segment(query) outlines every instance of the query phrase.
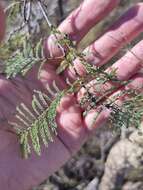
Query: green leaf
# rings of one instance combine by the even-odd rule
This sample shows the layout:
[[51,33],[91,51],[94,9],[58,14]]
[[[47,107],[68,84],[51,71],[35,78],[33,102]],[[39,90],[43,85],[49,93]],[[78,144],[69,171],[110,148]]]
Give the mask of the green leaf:
[[[47,148],[49,142],[53,142],[54,141],[53,137],[58,134],[57,133],[56,114],[57,107],[59,104],[61,99],[64,95],[65,93],[64,91],[60,91],[58,87],[54,81],[53,84],[53,88],[57,92],[52,92],[54,100],[51,103],[51,98],[49,98],[46,94],[41,92],[41,91],[34,90],[33,98],[32,103],[32,109],[30,110],[26,105],[22,103],[18,108],[17,106],[17,112],[15,116],[16,120],[17,119],[18,123],[14,122],[10,122],[14,129],[16,128],[17,133],[20,139],[20,141],[21,151],[24,158],[28,158],[30,156],[31,152],[31,148],[33,149],[36,154],[40,156],[41,154],[41,141]],[[21,124],[21,126],[18,125],[19,121]],[[31,142],[31,145],[28,143]]]

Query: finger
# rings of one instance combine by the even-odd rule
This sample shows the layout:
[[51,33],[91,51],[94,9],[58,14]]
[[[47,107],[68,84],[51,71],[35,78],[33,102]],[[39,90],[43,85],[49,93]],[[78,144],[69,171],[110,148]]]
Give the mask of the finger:
[[[106,123],[108,120],[110,116],[112,110],[105,108],[99,115],[96,110],[91,110],[87,115],[85,118],[85,124],[89,130],[90,131],[94,130],[98,127]],[[135,90],[139,90],[141,93],[143,90],[143,74],[138,74],[140,75],[136,75],[133,79],[132,82],[125,87],[121,89],[117,92],[108,98],[111,99],[118,94],[123,91],[134,89]],[[125,95],[123,96],[115,102],[120,107],[122,107],[123,102],[124,102],[130,98],[130,96],[129,95]],[[96,121],[95,119],[96,117]]]
[[[110,73],[110,71],[115,70],[116,70],[116,72],[114,78],[115,78],[119,81],[118,82],[110,80],[110,81],[103,84],[101,84],[97,85],[97,83],[96,79],[91,81],[87,86],[90,86],[90,92],[96,94],[96,96],[102,96],[107,95],[106,96],[110,95],[115,92],[119,88],[122,86],[122,81],[126,81],[130,80],[132,76],[136,74],[143,66],[143,50],[142,52],[143,46],[143,40],[142,40],[128,52],[112,66],[105,71],[106,73]],[[84,94],[85,92],[85,90],[83,87],[79,92],[77,96],[77,97],[79,101]]]
[[[76,10],[71,13],[63,23],[59,26],[59,30],[63,33],[65,33],[69,35],[70,39],[77,42],[78,43],[86,34],[92,27],[100,21],[107,15],[109,14],[114,7],[116,7],[119,2],[119,0],[94,0],[85,0]],[[49,53],[56,57],[62,55],[62,54],[58,47],[55,46],[55,43],[53,43],[53,37],[49,38],[45,44],[45,52],[48,57],[49,57]]]
[[[116,23],[112,25],[106,33],[87,48],[85,51],[87,55],[86,58],[87,62],[91,64],[100,66],[106,64],[108,60],[112,57],[118,52],[121,47],[132,40],[143,31],[143,3],[138,4],[127,11]],[[74,64],[78,73],[81,75],[85,73],[85,70],[82,65],[77,59]],[[76,79],[76,76],[74,70],[70,68],[70,69],[65,72],[66,77],[70,77],[71,78]]]
[[87,61],[90,61],[90,64],[92,61],[92,64],[101,66],[101,65],[105,64],[108,60],[116,54],[121,47],[132,40],[143,31],[143,3],[140,3],[138,4],[127,11],[116,23],[112,25],[106,33],[94,43],[90,46],[88,48],[86,51],[89,51],[89,56],[87,57]]
[[0,27],[1,25],[0,30],[0,43],[2,39],[3,39],[5,31],[5,17],[3,9],[1,5],[0,6]]
[[85,0],[79,7],[79,8],[74,11],[59,27],[60,31],[61,31],[70,35],[71,39],[77,41],[75,42],[79,42],[91,28],[104,18],[107,14],[109,14],[114,7],[116,7],[119,2],[119,0],[99,0],[101,1],[95,0]]
[[111,68],[114,69],[116,68],[117,69],[116,71],[116,75],[118,80],[127,80],[132,76],[138,72],[143,66],[143,50],[142,52],[143,44],[143,40],[141,41],[135,46],[120,59],[114,64],[113,65]]

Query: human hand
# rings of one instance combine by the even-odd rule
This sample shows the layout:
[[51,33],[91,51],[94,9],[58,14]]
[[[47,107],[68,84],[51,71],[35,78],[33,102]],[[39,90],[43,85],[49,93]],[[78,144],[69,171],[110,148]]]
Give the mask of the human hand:
[[[23,102],[27,105],[31,104],[33,88],[44,91],[47,85],[52,83],[53,80],[57,81],[60,88],[64,88],[66,84],[64,79],[68,77],[74,80],[76,76],[71,69],[66,71],[60,76],[56,75],[56,70],[58,63],[53,59],[50,64],[45,64],[40,75],[40,80],[37,79],[37,68],[32,69],[27,75],[26,78],[17,77],[14,79],[8,80],[2,74],[0,77],[0,128],[1,126],[0,135],[1,144],[0,147],[0,187],[4,190],[27,190],[38,184],[54,172],[58,170],[73,154],[79,150],[81,146],[97,127],[104,123],[108,117],[108,113],[104,112],[99,116],[92,129],[90,127],[91,122],[96,110],[91,111],[84,119],[82,115],[83,110],[79,106],[76,95],[70,95],[63,98],[57,111],[58,136],[55,139],[54,143],[49,145],[48,149],[43,148],[41,157],[37,157],[34,153],[28,160],[21,159],[19,152],[19,144],[15,134],[9,132],[9,127],[6,121],[13,117],[16,107],[19,103]],[[101,37],[92,44],[89,48],[89,57],[86,59],[92,64],[103,65],[126,43],[135,38],[139,33],[143,31],[143,4],[141,3],[131,9],[121,18]],[[104,0],[87,0],[60,25],[59,29],[63,32],[67,33],[74,40],[78,43],[83,37],[96,23],[102,19],[118,4],[119,0],[106,0],[106,4]],[[142,52],[143,41],[140,41],[133,49],[134,55],[130,52],[125,56],[114,64],[117,69],[117,79],[124,80],[134,77],[134,81],[130,87],[143,84],[143,79],[142,75],[136,75],[140,70],[143,57],[143,50]],[[50,38],[46,43],[47,55],[50,50],[53,56],[57,56],[60,54],[59,50],[54,47]],[[76,66],[77,71],[82,74],[83,69],[79,62]],[[4,23],[2,14],[0,11],[0,24]],[[0,39],[3,34],[3,27],[0,30]]]

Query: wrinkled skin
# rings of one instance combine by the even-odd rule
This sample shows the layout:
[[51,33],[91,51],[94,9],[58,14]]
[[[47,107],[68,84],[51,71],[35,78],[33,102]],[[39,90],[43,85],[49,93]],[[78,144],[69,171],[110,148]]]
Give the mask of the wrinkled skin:
[[[0,134],[0,189],[5,190],[28,190],[37,185],[62,166],[73,154],[77,152],[88,137],[93,131],[107,120],[109,114],[106,110],[100,115],[93,128],[90,125],[96,110],[92,110],[84,119],[82,115],[83,110],[79,107],[78,102],[80,95],[73,94],[63,98],[57,111],[58,137],[55,137],[55,142],[49,145],[48,149],[43,147],[42,156],[38,157],[34,154],[27,160],[23,160],[20,156],[19,144],[16,135],[10,131],[7,123],[13,116],[16,107],[20,102],[24,102],[26,105],[30,105],[32,97],[32,89],[39,89],[45,92],[46,85],[51,83],[54,80],[58,81],[58,85],[61,89],[65,87],[65,77],[72,78],[73,81],[76,77],[71,69],[66,70],[61,76],[57,76],[55,71],[59,63],[53,57],[43,68],[40,75],[40,80],[37,80],[37,68],[33,68],[33,70],[28,73],[25,79],[18,77],[8,81],[4,76],[0,76],[0,117],[1,121],[0,126],[1,127]],[[141,3],[135,6],[125,13],[116,23],[111,26],[107,32],[87,48],[91,53],[87,58],[89,63],[94,64],[103,65],[126,43],[130,41],[143,31],[143,4]],[[70,35],[70,37],[78,43],[93,26],[111,12],[112,9],[118,5],[119,0],[85,0],[82,5],[69,16],[59,27],[60,30]],[[134,54],[129,52],[113,65],[117,68],[117,77],[121,80],[129,79],[133,77],[133,82],[125,88],[131,88],[143,84],[143,79],[142,74],[136,74],[140,71],[141,65],[141,59],[143,59],[143,41],[140,41],[133,49]],[[60,50],[54,46],[50,37],[45,44],[45,49],[47,56],[52,54],[55,57],[60,55]],[[3,39],[5,27],[5,21],[2,9],[0,9],[0,39]],[[82,75],[84,70],[81,64],[75,62],[77,71]]]

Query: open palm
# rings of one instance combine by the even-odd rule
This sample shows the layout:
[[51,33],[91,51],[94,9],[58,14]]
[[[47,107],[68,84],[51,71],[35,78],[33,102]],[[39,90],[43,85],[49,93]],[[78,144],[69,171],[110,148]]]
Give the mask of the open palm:
[[[4,76],[0,76],[0,128],[0,139],[1,143],[0,148],[0,187],[4,190],[27,190],[38,184],[62,166],[81,146],[94,129],[106,121],[108,115],[105,111],[95,123],[95,127],[91,130],[90,125],[95,110],[91,111],[84,119],[82,115],[82,110],[79,106],[76,94],[69,95],[63,98],[57,111],[58,136],[55,139],[54,143],[51,143],[47,149],[43,147],[42,152],[42,157],[37,157],[34,153],[28,160],[24,160],[20,157],[20,153],[18,140],[15,134],[10,132],[7,121],[13,117],[16,107],[19,103],[23,102],[27,105],[31,104],[32,96],[32,92],[35,88],[42,91],[46,91],[46,86],[52,84],[53,80],[57,81],[58,86],[62,89],[66,86],[65,79],[67,77],[73,80],[77,77],[71,69],[67,70],[60,76],[56,74],[57,63],[54,58],[50,62],[43,67],[40,76],[40,80],[37,79],[37,68],[33,68],[27,75],[25,78],[18,77],[14,79],[8,80]],[[87,48],[91,55],[87,57],[88,63],[102,65],[106,63],[124,44],[133,39],[141,32],[143,31],[143,4],[140,3],[132,8],[115,23],[106,33]],[[70,37],[78,43],[93,26],[107,15],[119,2],[119,0],[99,0],[87,0],[76,10],[60,25],[59,29],[64,32],[70,35]],[[114,64],[118,69],[117,72],[117,77],[121,80],[126,80],[132,77],[134,77],[133,85],[143,85],[143,79],[142,74],[136,74],[140,71],[141,65],[141,59],[143,59],[143,53],[142,49],[143,45],[143,41],[141,41],[132,50],[133,53],[129,52],[121,59]],[[59,49],[53,46],[51,39],[48,39],[46,45],[47,55],[50,51],[54,57],[59,56]],[[78,62],[75,69],[82,75],[83,68]],[[0,11],[0,23],[3,24],[4,22],[2,11]],[[4,31],[1,30],[0,39]]]

